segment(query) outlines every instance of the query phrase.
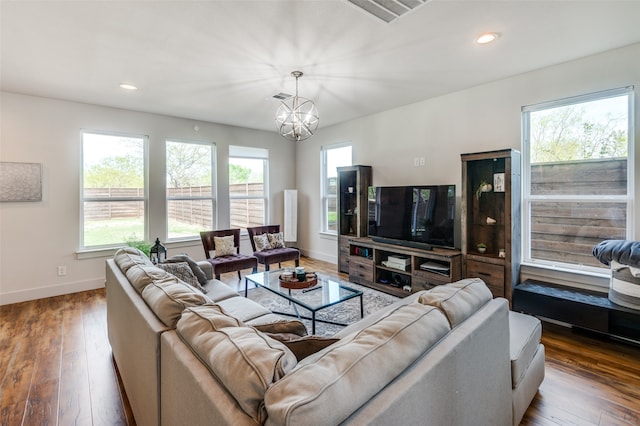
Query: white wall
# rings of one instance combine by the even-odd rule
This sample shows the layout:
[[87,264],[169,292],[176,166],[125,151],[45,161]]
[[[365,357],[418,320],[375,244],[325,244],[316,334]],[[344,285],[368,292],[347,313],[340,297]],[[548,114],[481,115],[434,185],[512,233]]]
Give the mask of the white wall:
[[[315,258],[337,262],[337,240],[320,234],[319,159],[321,146],[345,142],[353,143],[354,163],[373,166],[373,185],[434,184],[456,183],[460,207],[461,179],[460,154],[507,148],[521,149],[521,107],[532,104],[630,85],[636,87],[635,144],[640,144],[640,108],[637,103],[640,93],[640,43],[628,47],[535,71],[417,103],[319,130],[313,138],[299,144],[297,154],[297,164],[305,164],[304,173],[298,173],[297,182],[301,201],[299,215],[300,245],[303,252]],[[414,157],[425,157],[427,163],[422,167],[414,167]],[[640,165],[640,150],[636,150],[636,165]],[[640,189],[638,179],[640,174],[636,173],[636,194]],[[458,229],[457,245],[460,246],[458,209]],[[637,215],[635,229],[640,230]],[[639,206],[636,196],[636,212]]]
[[[283,211],[283,189],[295,187],[295,170],[285,165],[294,164],[296,145],[271,132],[259,131],[158,115],[2,92],[0,116],[1,124],[0,161],[43,163],[43,201],[30,203],[0,203],[0,304],[5,304],[96,288],[104,285],[105,255],[94,256],[77,253],[79,241],[79,210],[80,130],[87,129],[149,135],[150,179],[150,218],[149,240],[158,237],[164,242],[166,234],[164,191],[164,140],[170,138],[215,142],[218,162],[218,228],[229,227],[228,182],[228,145],[257,146],[269,149],[270,161],[269,189],[271,202],[268,209],[271,223],[282,223]],[[200,240],[185,244],[166,244],[170,255],[185,252],[198,259],[205,258]],[[57,277],[57,265],[67,265],[67,276]],[[249,251],[248,241],[244,241],[243,251]]]
[[[266,147],[270,150],[270,211],[272,223],[282,223],[283,190],[298,187],[298,245],[303,253],[318,259],[337,262],[336,238],[320,235],[320,146],[346,142],[353,143],[354,164],[373,165],[373,183],[377,185],[455,183],[459,188],[461,176],[460,153],[507,148],[520,149],[520,112],[521,106],[628,85],[636,86],[636,146],[640,141],[640,108],[637,101],[640,88],[640,44],[535,71],[319,130],[313,138],[295,145],[272,133],[202,122],[1,92],[0,161],[43,162],[44,200],[37,203],[0,203],[0,304],[56,295],[103,286],[105,256],[79,260],[76,253],[79,239],[79,129],[108,130],[150,135],[150,160],[156,164],[163,157],[162,142],[168,137],[216,142],[219,168],[218,227],[225,227],[229,221],[227,194],[227,148],[229,144]],[[158,195],[151,206],[152,212],[150,238],[164,236],[164,200]],[[169,254],[184,252],[203,259],[200,242],[185,246],[169,245]],[[155,168],[151,175],[151,194],[162,194],[162,168]],[[56,277],[57,265],[67,265],[67,277]],[[413,157],[426,157],[426,166],[413,167]],[[635,230],[640,230],[640,219],[636,216]],[[636,164],[640,164],[640,150],[636,150]],[[636,193],[640,187],[636,173]],[[640,206],[636,196],[636,212]]]

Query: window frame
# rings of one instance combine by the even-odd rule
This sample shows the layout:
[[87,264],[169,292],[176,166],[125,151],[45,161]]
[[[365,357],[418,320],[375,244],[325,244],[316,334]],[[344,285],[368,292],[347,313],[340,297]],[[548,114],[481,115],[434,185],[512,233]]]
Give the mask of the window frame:
[[[169,235],[169,201],[184,201],[207,200],[211,200],[211,209],[212,213],[211,222],[212,230],[217,227],[217,209],[216,164],[216,144],[212,142],[200,141],[176,138],[167,138],[164,145],[165,163],[165,168],[164,172],[165,180],[165,222],[166,226],[165,233],[167,242],[189,241],[200,240],[200,234],[196,235],[183,237],[177,237],[171,238]],[[168,195],[169,189],[166,183],[168,169],[167,150],[168,143],[176,143],[207,146],[211,147],[211,183],[211,196],[201,196],[193,197],[181,196],[177,197],[175,196],[171,197]]]
[[[330,151],[347,147],[351,148],[351,159],[350,164],[346,164],[342,166],[353,166],[353,145],[349,142],[345,142],[321,147],[320,163],[320,185],[321,203],[320,226],[320,233],[323,234],[337,236],[338,234],[338,230],[329,230],[328,213],[329,203],[330,199],[335,199],[337,207],[337,194],[330,194],[328,182],[329,177],[328,168],[328,156]],[[337,169],[336,171],[336,180],[337,178]]]
[[[231,161],[233,159],[262,160],[263,166],[263,196],[248,196],[232,195],[229,190],[229,220],[231,223],[231,205],[233,200],[263,200],[264,209],[263,216],[263,225],[267,225],[270,219],[269,208],[269,150],[265,148],[235,145],[229,145],[229,152],[227,174],[229,178]],[[247,234],[246,227],[240,226],[242,236]],[[229,187],[231,183],[229,179]]]
[[[96,251],[119,247],[126,243],[125,241],[108,244],[87,246],[85,243],[85,202],[128,202],[135,201],[142,202],[144,211],[143,218],[143,234],[140,239],[147,241],[149,233],[149,136],[147,135],[110,131],[84,129],[80,129],[80,165],[79,169],[80,181],[80,192],[79,197],[80,201],[79,210],[79,252]],[[143,179],[144,185],[142,197],[85,197],[85,186],[84,180],[85,174],[84,163],[85,153],[84,138],[85,134],[90,134],[111,137],[118,137],[142,139],[143,149]]]
[[[521,117],[522,121],[522,213],[521,263],[523,266],[536,267],[561,272],[575,273],[594,276],[610,276],[609,270],[592,266],[533,258],[531,254],[532,250],[532,244],[531,235],[532,231],[531,214],[533,202],[575,202],[626,203],[626,239],[633,239],[634,231],[634,148],[634,101],[635,97],[633,85],[619,88],[596,92],[522,107]],[[577,194],[557,195],[531,195],[531,178],[532,166],[531,162],[530,117],[532,113],[560,107],[574,105],[617,97],[628,96],[627,103],[627,190],[625,195],[581,195]]]

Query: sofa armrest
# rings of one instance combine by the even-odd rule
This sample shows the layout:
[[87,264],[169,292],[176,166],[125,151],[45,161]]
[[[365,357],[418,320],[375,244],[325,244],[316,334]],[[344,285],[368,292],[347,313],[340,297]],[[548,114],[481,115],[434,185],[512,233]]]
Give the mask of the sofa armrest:
[[198,265],[204,272],[206,274],[207,280],[210,280],[214,278],[213,273],[213,268],[210,262],[206,261],[198,261],[197,263]]

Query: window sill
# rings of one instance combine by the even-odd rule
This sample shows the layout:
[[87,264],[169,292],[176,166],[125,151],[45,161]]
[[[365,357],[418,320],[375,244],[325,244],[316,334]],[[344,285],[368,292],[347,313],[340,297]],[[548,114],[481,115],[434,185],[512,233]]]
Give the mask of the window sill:
[[337,234],[324,231],[320,231],[319,234],[320,238],[332,240],[337,240],[338,238]]
[[520,282],[524,282],[528,279],[556,284],[562,286],[597,291],[601,292],[609,288],[610,276],[610,271],[604,270],[600,273],[592,271],[579,271],[544,265],[529,263],[522,263],[520,270]]

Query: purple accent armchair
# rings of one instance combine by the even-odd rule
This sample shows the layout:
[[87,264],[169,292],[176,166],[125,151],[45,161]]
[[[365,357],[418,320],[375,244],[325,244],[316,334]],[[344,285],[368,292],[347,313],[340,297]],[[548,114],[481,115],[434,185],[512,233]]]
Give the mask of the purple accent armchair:
[[[206,258],[212,266],[214,277],[219,280],[222,273],[237,271],[239,280],[241,277],[240,270],[251,268],[253,273],[257,272],[258,259],[254,256],[250,256],[239,253],[240,241],[240,229],[229,229],[225,230],[205,231],[200,233]],[[219,256],[211,258],[210,251],[215,250],[215,246],[214,237],[232,236],[234,237],[234,246],[236,249],[236,253],[231,255]]]
[[280,225],[266,225],[268,226],[248,227],[247,230],[254,253],[252,254],[258,259],[258,263],[263,264],[266,271],[270,271],[270,265],[276,263],[281,267],[281,262],[295,260],[295,266],[299,266],[300,253],[298,249],[285,247],[286,248],[277,248],[259,251],[257,251],[254,239],[254,235],[261,235],[265,233],[276,233],[280,232]]

